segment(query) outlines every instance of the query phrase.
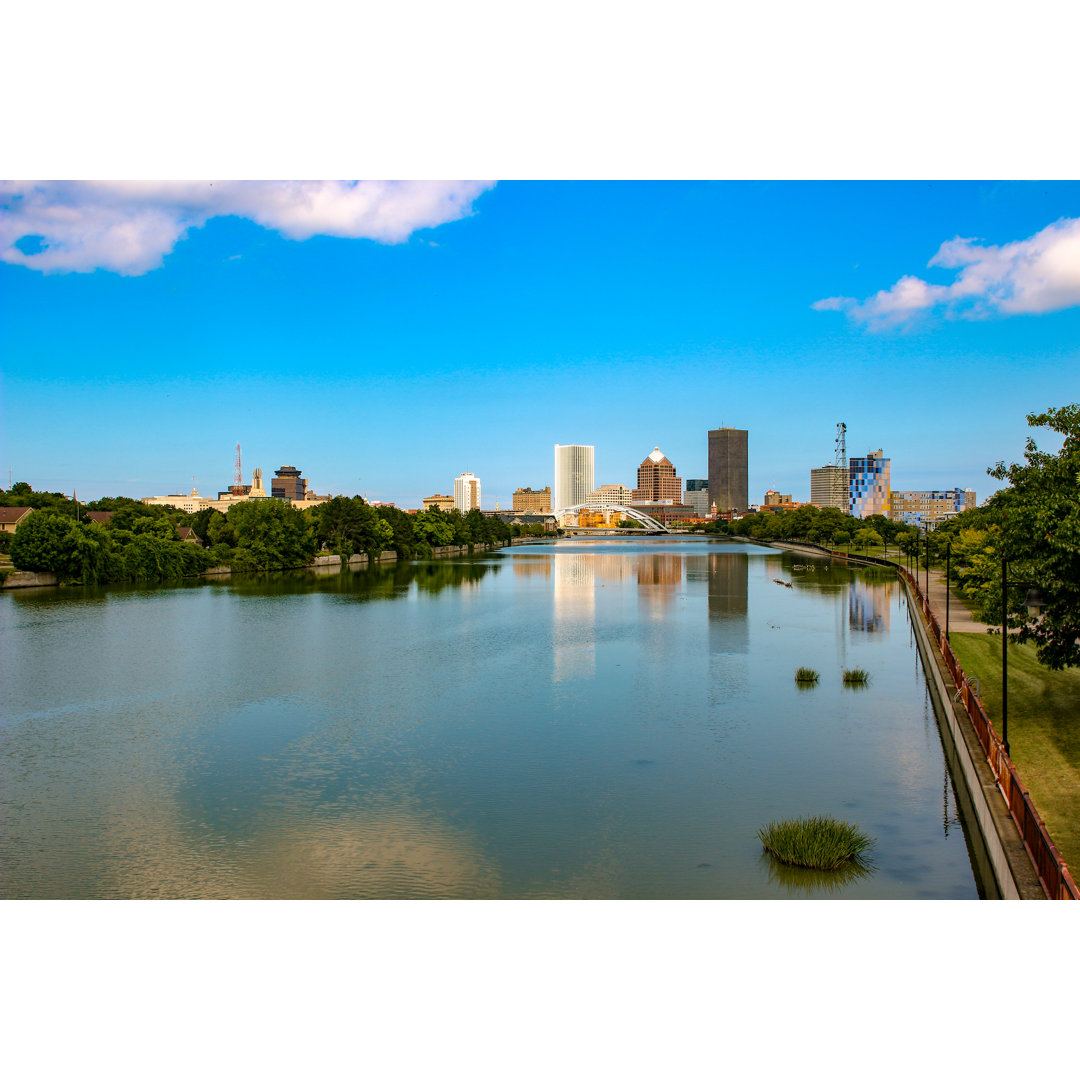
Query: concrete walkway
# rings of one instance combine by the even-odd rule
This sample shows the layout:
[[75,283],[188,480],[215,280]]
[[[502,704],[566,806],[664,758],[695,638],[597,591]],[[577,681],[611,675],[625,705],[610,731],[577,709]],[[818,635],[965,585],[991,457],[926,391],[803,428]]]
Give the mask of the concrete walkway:
[[[974,617],[965,599],[960,596],[955,589],[950,589],[949,612],[949,633],[985,633],[992,628]],[[945,630],[946,608],[946,588],[943,571],[935,570],[932,566],[929,572],[929,600],[931,608],[941,628]],[[918,575],[919,587],[924,590],[927,576],[926,569],[921,569]]]

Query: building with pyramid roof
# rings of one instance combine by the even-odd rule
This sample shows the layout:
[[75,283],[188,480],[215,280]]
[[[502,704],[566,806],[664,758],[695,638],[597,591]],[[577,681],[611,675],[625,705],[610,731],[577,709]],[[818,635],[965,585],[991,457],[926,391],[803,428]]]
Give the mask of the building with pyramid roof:
[[656,446],[639,466],[637,471],[638,483],[632,494],[632,500],[636,502],[660,502],[671,500],[675,503],[682,503],[682,480],[677,476],[675,467]]

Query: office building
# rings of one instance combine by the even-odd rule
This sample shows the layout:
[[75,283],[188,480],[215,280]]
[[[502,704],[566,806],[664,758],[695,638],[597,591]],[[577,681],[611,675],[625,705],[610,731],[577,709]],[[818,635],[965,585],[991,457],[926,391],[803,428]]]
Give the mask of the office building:
[[840,509],[846,513],[850,512],[850,477],[848,465],[829,464],[821,467],[811,469],[810,503],[819,508],[832,507]]
[[469,472],[465,472],[454,479],[454,507],[464,514],[473,509],[479,510],[481,506],[481,480]]
[[682,501],[682,481],[676,474],[676,469],[657,446],[637,468],[638,482],[632,494],[632,500],[658,502],[665,500]]
[[976,494],[974,490],[956,488],[951,490],[901,491],[891,491],[889,516],[892,520],[919,527],[936,528],[940,523],[976,506]]
[[435,494],[422,499],[423,510],[438,509],[444,512],[449,512],[455,508],[455,501],[452,495]]
[[551,487],[547,486],[543,489],[534,490],[528,487],[520,487],[514,491],[512,498],[512,509],[519,512],[538,513],[550,512],[552,508]]
[[588,494],[587,501],[591,503],[607,506],[630,506],[632,495],[632,490],[620,484],[608,484],[597,487]]
[[767,507],[791,507],[794,505],[791,494],[783,494],[771,489],[765,492],[763,505]]
[[700,518],[708,515],[710,507],[707,479],[686,479],[685,484],[685,491],[682,502],[693,507]]
[[595,488],[594,463],[594,446],[571,444],[566,445],[554,444],[554,477],[552,509],[557,513],[563,509],[586,502],[589,494]]
[[719,513],[732,510],[742,515],[749,506],[748,489],[748,430],[722,427],[708,432],[708,484],[710,505],[715,505]]
[[308,481],[301,476],[301,471],[291,465],[283,465],[275,472],[275,476],[271,483],[271,497],[292,500],[302,500],[306,497]]
[[854,457],[849,460],[849,513],[856,518],[864,518],[878,514],[888,516],[890,512],[890,480],[891,464],[890,459],[884,457],[883,450],[868,452],[867,457]]

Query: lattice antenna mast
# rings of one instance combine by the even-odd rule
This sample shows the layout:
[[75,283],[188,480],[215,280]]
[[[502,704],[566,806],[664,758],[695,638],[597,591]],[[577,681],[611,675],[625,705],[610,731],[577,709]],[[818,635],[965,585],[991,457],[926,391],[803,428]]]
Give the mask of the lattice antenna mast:
[[241,461],[241,447],[239,443],[236,446],[236,453],[235,470],[234,483],[236,487],[242,486],[243,482],[242,466]]
[[836,426],[835,449],[835,465],[843,467],[847,467],[846,446],[846,423],[840,421]]

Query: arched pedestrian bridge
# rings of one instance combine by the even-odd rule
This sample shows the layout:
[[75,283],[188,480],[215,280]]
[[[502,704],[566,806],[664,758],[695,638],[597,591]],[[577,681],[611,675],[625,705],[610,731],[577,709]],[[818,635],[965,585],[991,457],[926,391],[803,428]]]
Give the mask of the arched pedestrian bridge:
[[553,515],[557,519],[562,515],[568,513],[575,513],[581,510],[591,510],[607,512],[617,511],[627,517],[636,522],[643,528],[649,531],[669,533],[669,529],[654,518],[633,507],[595,502],[585,502],[554,511]]

